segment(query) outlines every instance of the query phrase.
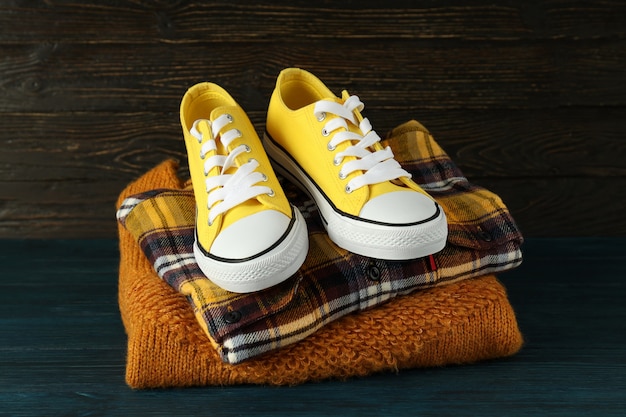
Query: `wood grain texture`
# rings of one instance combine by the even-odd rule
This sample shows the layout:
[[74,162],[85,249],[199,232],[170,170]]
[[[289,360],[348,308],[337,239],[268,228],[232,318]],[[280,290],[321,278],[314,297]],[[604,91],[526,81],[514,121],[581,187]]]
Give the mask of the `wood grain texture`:
[[626,312],[622,306],[626,291],[623,281],[626,271],[625,239],[528,239],[523,248],[525,261],[519,268],[501,275],[525,338],[525,347],[515,357],[469,365],[430,369],[420,369],[291,387],[242,386],[165,390],[133,391],[124,384],[126,339],[117,304],[117,268],[119,257],[116,240],[28,241],[0,240],[0,277],[17,277],[0,281],[0,414],[9,416],[60,415],[137,416],[193,416],[204,415],[237,416],[399,416],[416,415],[457,416],[462,415],[499,416],[623,416],[626,412]]
[[471,180],[489,185],[506,196],[505,201],[528,236],[569,236],[622,235],[626,227],[626,219],[616,211],[625,201],[613,192],[625,179],[626,25],[626,2],[557,0],[526,2],[397,1],[392,4],[371,1],[315,2],[278,0],[244,3],[133,0],[110,2],[13,1],[0,5],[0,237],[114,237],[113,202],[125,184],[165,158],[174,157],[186,165],[178,118],[178,104],[187,87],[206,79],[226,87],[249,114],[258,131],[262,131],[267,103],[278,72],[286,66],[301,66],[312,71],[337,93],[345,87],[365,101],[365,112],[380,134],[410,118],[423,122]]
[[[427,126],[438,142],[469,178],[493,177],[504,178],[566,176],[626,176],[626,149],[623,133],[626,129],[626,121],[620,109],[578,109],[547,112],[539,110],[509,111],[443,110],[408,109],[381,109],[369,118],[381,136],[385,136],[391,128],[414,118]],[[147,165],[154,165],[166,158],[175,158],[185,165],[186,155],[177,111],[165,113],[143,112],[4,113],[2,117],[5,124],[1,143],[3,151],[0,155],[0,180],[7,181],[56,179],[61,180],[130,180],[140,175]],[[259,135],[263,133],[265,111],[247,112]],[[33,166],[15,167],[11,164],[32,157]]]
[[[508,40],[517,39],[594,38],[625,33],[622,16],[626,10],[624,3],[618,0],[606,0],[590,2],[578,0],[553,0],[538,2],[434,1],[413,2],[409,0],[395,1],[391,3],[352,0],[339,2],[328,0],[309,2],[282,0],[245,2],[126,1],[112,3],[33,2],[17,1],[5,7],[0,19],[0,33],[6,41],[17,42],[66,41],[91,43],[100,41],[136,43],[150,43],[156,40],[167,42],[196,42],[210,37],[216,41],[259,42],[280,38],[301,41],[305,39],[429,39],[436,38],[459,39],[489,39]],[[34,21],[42,23],[38,25],[28,25]]]
[[178,45],[149,44],[143,45],[45,43],[34,45],[13,44],[0,46],[1,68],[4,74],[0,108],[6,111],[145,111],[177,110],[179,101],[186,90],[197,81],[212,80],[236,94],[247,111],[260,111],[266,107],[278,73],[284,66],[298,66],[311,70],[338,94],[343,88],[362,97],[368,109],[402,109],[408,106],[435,109],[476,108],[485,109],[554,108],[568,106],[622,106],[626,91],[624,63],[626,59],[626,40],[572,42],[524,43],[472,42],[468,44],[442,40],[437,43],[405,40],[359,42],[350,40],[311,41],[300,44],[277,42],[265,44],[201,43]]

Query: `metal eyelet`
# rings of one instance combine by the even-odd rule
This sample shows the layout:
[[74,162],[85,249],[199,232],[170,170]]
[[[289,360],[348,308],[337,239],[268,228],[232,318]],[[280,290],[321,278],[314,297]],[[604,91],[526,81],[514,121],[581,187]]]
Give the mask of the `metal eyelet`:
[[271,189],[269,190],[271,191],[266,194],[270,197],[274,197],[275,195],[275,193],[273,189]]
[[337,166],[341,165],[341,160],[338,158],[334,158],[333,161],[333,165]]
[[349,185],[346,185],[345,190],[345,192],[349,194],[353,191]]
[[233,116],[229,114],[225,114],[226,117],[231,124],[234,121]]
[[327,145],[327,149],[330,151],[333,151],[337,148],[334,146],[329,142]]
[[328,135],[330,134],[329,131],[325,128],[323,128],[321,132],[324,137],[330,136]]
[[263,182],[267,182],[268,180],[268,178],[266,174],[262,173],[262,180]]
[[244,144],[245,151],[248,153],[252,152],[251,151],[251,149],[248,145]]
[[316,116],[317,120],[320,122],[324,121],[326,117],[326,113],[324,112],[322,112]]
[[242,132],[238,129],[235,129],[236,133],[237,133],[238,137],[242,137],[243,136]]
[[340,171],[338,176],[340,176],[338,177],[342,180],[346,178],[347,176],[341,171]]

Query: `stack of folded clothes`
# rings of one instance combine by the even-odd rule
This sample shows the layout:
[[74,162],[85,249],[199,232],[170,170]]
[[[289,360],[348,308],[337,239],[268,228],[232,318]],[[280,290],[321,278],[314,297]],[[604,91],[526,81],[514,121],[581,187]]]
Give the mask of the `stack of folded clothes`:
[[[117,202],[121,259],[119,282],[119,304],[128,339],[126,382],[133,388],[242,384],[290,385],[333,378],[340,379],[399,369],[467,363],[512,355],[521,348],[522,338],[506,292],[494,274],[520,265],[522,236],[499,196],[469,182],[423,126],[414,120],[394,128],[385,138],[368,145],[374,154],[393,149],[379,160],[394,159],[395,177],[381,180],[420,195],[406,197],[425,204],[426,220],[407,223],[428,226],[429,239],[418,252],[411,252],[415,243],[410,236],[398,242],[378,236],[374,245],[363,241],[363,249],[354,247],[350,234],[337,237],[328,225],[333,221],[313,192],[295,187],[285,160],[271,151],[272,160],[291,181],[273,182],[273,172],[262,155],[254,155],[257,137],[239,153],[252,153],[256,162],[249,171],[265,170],[248,188],[269,182],[271,190],[259,187],[249,200],[215,210],[197,203],[213,191],[195,171],[210,177],[212,170],[224,177],[219,190],[252,158],[237,153],[237,137],[255,136],[248,123],[231,130],[225,126],[245,117],[233,102],[225,118],[218,110],[206,116],[207,123],[186,125],[185,113],[195,120],[202,111],[188,108],[200,97],[205,108],[227,94],[216,86],[205,83],[189,90],[180,112],[190,157],[191,180],[180,179],[176,162],[168,159],[142,176],[123,190]],[[269,204],[275,213],[246,224],[244,240],[257,240],[259,231],[249,230],[264,221],[280,227],[269,218],[288,218],[275,243],[259,251],[260,255],[238,260],[223,255],[226,238],[220,239],[220,233],[235,235],[238,220],[257,214],[255,210],[276,195],[284,200]],[[204,147],[203,163],[223,148],[238,154],[232,160],[214,158],[203,174],[191,160],[193,135],[203,147],[208,135],[213,143]],[[218,224],[218,234],[203,243],[198,234],[204,231],[198,224],[204,210],[209,232]],[[363,105],[346,95],[330,100],[358,113]],[[342,110],[329,104],[322,106],[327,121]],[[267,260],[260,258],[284,246],[285,250],[270,257],[277,271],[266,268]],[[281,132],[270,132],[271,103],[264,148]],[[313,77],[293,68],[282,78]],[[349,215],[369,227],[378,221]],[[244,216],[227,219],[245,204]],[[231,147],[218,144],[221,139],[234,141]],[[240,247],[226,250],[249,250],[244,241]],[[396,225],[381,221],[393,232]],[[359,112],[361,133],[365,129]]]

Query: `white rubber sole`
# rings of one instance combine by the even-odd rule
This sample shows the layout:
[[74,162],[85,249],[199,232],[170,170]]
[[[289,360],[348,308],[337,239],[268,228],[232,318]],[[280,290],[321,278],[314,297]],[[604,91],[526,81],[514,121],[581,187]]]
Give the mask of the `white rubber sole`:
[[266,152],[274,164],[275,169],[310,195],[317,205],[322,221],[331,240],[340,247],[357,254],[374,258],[392,260],[403,260],[414,259],[427,256],[440,251],[445,247],[447,238],[447,222],[444,211],[433,201],[436,207],[435,214],[430,218],[420,222],[398,225],[370,221],[346,214],[336,209],[320,189],[293,159],[269,137],[266,133],[263,138],[263,144]]
[[207,278],[225,290],[238,293],[246,293],[263,290],[272,286],[279,284],[295,274],[303,263],[308,251],[308,234],[305,221],[298,209],[293,207],[294,219],[289,232],[274,246],[269,250],[258,255],[243,260],[219,258],[206,253],[198,247],[197,240],[194,244],[194,254],[198,265]]

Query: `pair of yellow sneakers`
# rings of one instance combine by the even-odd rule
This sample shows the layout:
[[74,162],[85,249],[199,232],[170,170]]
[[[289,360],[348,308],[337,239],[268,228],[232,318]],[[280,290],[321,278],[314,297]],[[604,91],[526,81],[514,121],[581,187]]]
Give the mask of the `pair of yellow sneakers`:
[[315,202],[330,239],[344,249],[368,257],[393,260],[413,259],[439,252],[446,244],[447,224],[444,212],[436,202],[416,184],[394,158],[391,150],[382,146],[368,119],[362,116],[363,102],[345,91],[338,98],[313,74],[299,68],[287,68],[280,73],[269,104],[265,134],[262,142],[244,111],[224,89],[213,83],[200,83],[190,88],[183,97],[180,112],[197,209],[194,254],[199,267],[207,277],[224,289],[241,293],[258,291],[280,283],[294,274],[305,260],[309,248],[306,224],[299,210],[289,203],[274,172],[274,168],[309,194]]

